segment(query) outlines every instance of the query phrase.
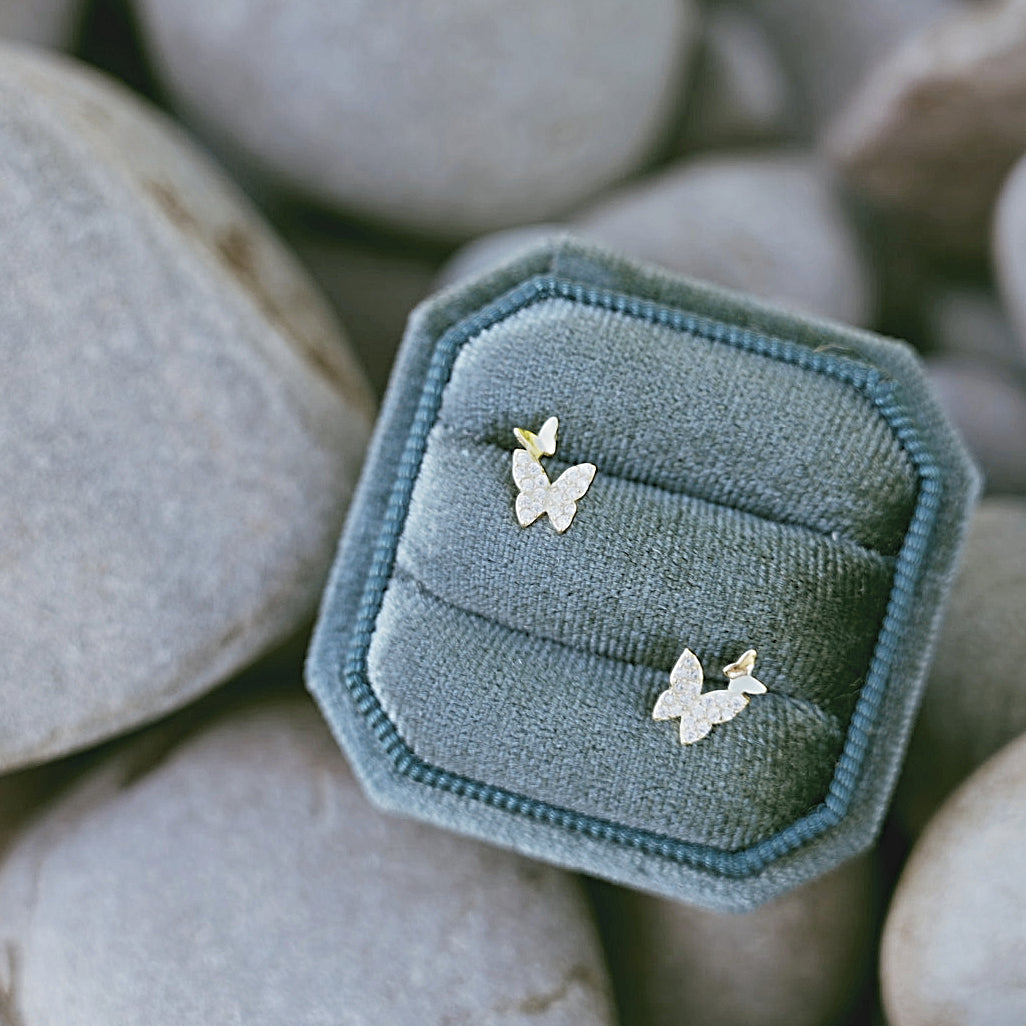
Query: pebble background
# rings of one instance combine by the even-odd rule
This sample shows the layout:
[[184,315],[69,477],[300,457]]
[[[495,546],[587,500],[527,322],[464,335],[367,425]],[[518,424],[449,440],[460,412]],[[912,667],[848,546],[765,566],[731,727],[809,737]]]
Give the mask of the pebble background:
[[[1017,1026],[1026,1016],[1026,0],[735,0],[395,1],[0,0],[0,759],[0,1026],[447,1024],[821,1024],[825,1026]],[[569,230],[652,263],[911,341],[986,474],[987,494],[975,516],[891,818],[872,853],[747,916],[716,915],[587,880],[374,811],[365,802],[300,683],[307,633],[390,364],[409,310],[431,290],[488,267],[551,230]]]

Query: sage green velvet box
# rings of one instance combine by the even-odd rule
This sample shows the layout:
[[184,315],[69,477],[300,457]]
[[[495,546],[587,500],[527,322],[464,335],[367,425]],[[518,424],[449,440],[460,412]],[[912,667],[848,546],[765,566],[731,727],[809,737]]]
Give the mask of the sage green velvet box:
[[[608,879],[717,908],[748,908],[837,865],[873,842],[902,759],[977,480],[964,449],[930,393],[918,361],[906,346],[859,331],[788,314],[743,297],[667,276],[559,237],[479,280],[441,294],[420,306],[411,319],[329,585],[308,663],[308,683],[368,792],[382,806]],[[766,692],[693,745],[679,743],[676,721],[653,721],[652,709],[685,645],[701,659],[707,689],[727,686],[720,669],[754,647]],[[544,463],[552,481],[566,466],[591,461],[598,471],[568,530],[558,534],[545,517],[520,527],[511,464],[515,426],[535,431],[549,415],[559,416],[558,451]]]

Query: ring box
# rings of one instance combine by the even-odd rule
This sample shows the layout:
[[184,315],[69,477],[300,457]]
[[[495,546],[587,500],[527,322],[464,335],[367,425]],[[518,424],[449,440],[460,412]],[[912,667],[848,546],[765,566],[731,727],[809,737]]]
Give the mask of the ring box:
[[[308,662],[308,683],[368,794],[381,806],[605,879],[718,909],[751,908],[867,849],[879,829],[900,767],[978,479],[908,346],[646,268],[559,236],[488,275],[430,298],[411,317],[328,586]],[[747,648],[756,648],[766,693],[692,746],[678,743],[675,722],[654,722],[651,710],[684,646],[698,655],[709,680]],[[515,426],[535,430],[551,415],[559,416],[559,449],[548,464],[553,481],[565,466],[590,461],[598,471],[569,529],[560,535],[542,518],[527,528],[518,525],[510,464]]]

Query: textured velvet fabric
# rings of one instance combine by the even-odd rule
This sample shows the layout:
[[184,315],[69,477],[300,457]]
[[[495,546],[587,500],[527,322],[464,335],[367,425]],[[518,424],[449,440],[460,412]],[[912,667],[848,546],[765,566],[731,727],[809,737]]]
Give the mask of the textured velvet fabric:
[[[309,663],[309,684],[372,796],[385,806],[618,881],[720,908],[746,908],[827,869],[870,844],[883,814],[902,755],[977,478],[963,449],[929,394],[916,359],[899,343],[791,315],[638,267],[567,239],[555,239],[488,277],[430,300],[412,318],[325,600]],[[760,651],[755,674],[768,686],[742,713],[690,747],[677,743],[675,722],[652,721],[652,708],[685,644],[702,659],[708,689],[726,686],[721,668],[751,646]],[[551,414],[560,417],[558,452],[545,466],[553,480],[566,465],[590,460],[598,472],[567,533],[558,535],[543,518],[527,529],[517,525],[510,467],[514,426],[537,430]]]

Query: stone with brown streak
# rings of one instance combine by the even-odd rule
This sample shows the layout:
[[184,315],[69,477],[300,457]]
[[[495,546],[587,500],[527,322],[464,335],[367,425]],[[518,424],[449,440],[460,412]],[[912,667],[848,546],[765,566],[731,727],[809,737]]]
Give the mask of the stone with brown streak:
[[181,705],[239,669],[304,623],[314,611],[368,434],[374,401],[326,303],[245,200],[169,122],[111,81],[68,59],[5,45],[0,50],[0,326],[2,334],[0,426],[0,537],[4,538],[0,595],[0,771],[34,763],[92,744]]

